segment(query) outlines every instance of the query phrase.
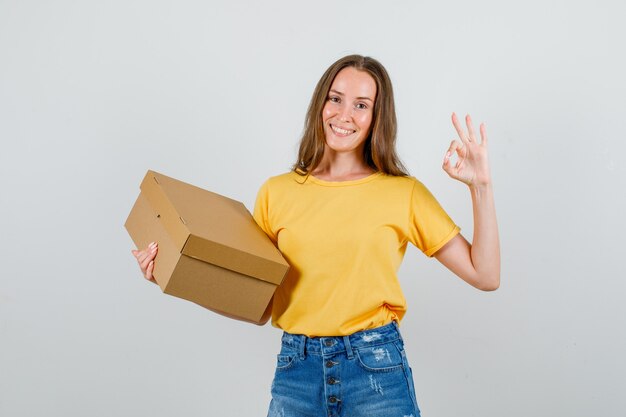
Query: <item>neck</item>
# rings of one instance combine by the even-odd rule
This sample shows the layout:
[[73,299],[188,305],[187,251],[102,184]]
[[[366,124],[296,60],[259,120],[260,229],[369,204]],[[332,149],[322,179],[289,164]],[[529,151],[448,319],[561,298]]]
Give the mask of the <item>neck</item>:
[[318,177],[326,179],[342,179],[359,177],[363,177],[371,174],[375,172],[363,159],[362,157],[354,152],[346,153],[336,152],[326,147],[321,162],[315,169],[312,174]]

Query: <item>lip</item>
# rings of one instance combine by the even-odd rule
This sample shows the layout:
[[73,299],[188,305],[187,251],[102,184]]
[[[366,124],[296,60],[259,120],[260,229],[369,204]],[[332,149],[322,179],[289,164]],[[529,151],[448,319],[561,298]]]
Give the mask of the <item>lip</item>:
[[[347,129],[333,124],[329,124],[330,127],[332,132],[337,136],[342,137],[346,137],[356,133],[356,129]],[[340,129],[344,131],[348,131],[350,133],[345,133],[339,132],[335,129]]]

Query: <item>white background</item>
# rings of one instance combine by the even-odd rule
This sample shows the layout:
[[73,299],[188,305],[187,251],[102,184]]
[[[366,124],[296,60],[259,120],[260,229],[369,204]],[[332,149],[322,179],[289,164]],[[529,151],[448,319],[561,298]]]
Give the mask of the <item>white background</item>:
[[0,416],[265,416],[281,331],[232,321],[163,293],[143,279],[130,252],[132,242],[123,227],[146,169],[152,169],[239,200],[251,208],[259,185],[269,176],[287,171],[293,162],[308,102],[315,84],[327,66],[345,54],[360,53],[378,58],[387,68],[394,83],[399,122],[399,152],[412,173],[425,183],[471,240],[472,224],[470,196],[465,186],[448,178],[439,165],[455,133],[449,118],[453,111],[487,123],[503,257],[501,289],[490,294],[475,290],[411,247],[399,274],[410,307],[402,326],[424,417],[623,416],[626,401],[624,240],[626,203],[624,153],[626,7],[619,1],[449,1],[445,2],[317,1],[218,2],[185,0],[59,1],[0,0]]

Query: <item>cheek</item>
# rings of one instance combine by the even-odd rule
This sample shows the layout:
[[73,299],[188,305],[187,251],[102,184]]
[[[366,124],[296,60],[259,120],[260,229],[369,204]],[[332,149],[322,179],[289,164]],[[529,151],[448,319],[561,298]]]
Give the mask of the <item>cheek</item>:
[[359,127],[363,130],[368,132],[372,124],[373,115],[370,112],[369,114],[365,114],[360,116],[359,119]]
[[332,116],[332,111],[328,103],[323,107],[322,112],[322,121],[325,122]]

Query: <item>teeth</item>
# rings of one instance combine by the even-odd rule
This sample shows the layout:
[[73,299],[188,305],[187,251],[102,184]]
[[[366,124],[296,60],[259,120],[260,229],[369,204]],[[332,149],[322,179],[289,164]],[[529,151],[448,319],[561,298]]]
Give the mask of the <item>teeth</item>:
[[336,132],[340,134],[341,134],[345,135],[350,134],[354,132],[353,130],[347,130],[339,128],[333,125],[332,124],[332,129]]

